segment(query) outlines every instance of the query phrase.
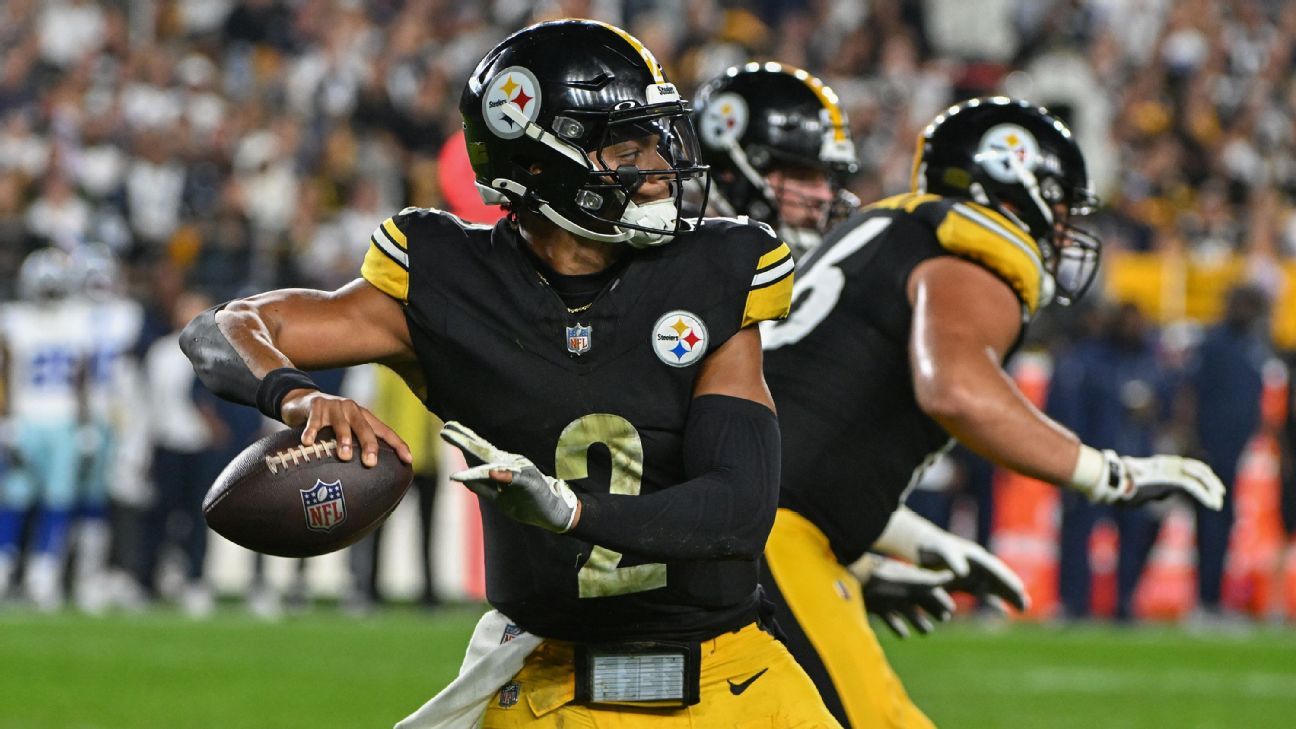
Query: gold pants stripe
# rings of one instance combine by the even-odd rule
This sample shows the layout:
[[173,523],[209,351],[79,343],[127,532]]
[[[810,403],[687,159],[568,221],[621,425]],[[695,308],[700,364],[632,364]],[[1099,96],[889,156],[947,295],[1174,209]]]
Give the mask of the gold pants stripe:
[[931,729],[932,723],[912,702],[888,662],[869,624],[859,583],[835,557],[825,536],[814,524],[796,512],[780,508],[765,550],[765,566],[774,583],[766,587],[780,609],[775,618],[788,634],[792,653],[819,683],[821,691],[843,725],[852,729]]

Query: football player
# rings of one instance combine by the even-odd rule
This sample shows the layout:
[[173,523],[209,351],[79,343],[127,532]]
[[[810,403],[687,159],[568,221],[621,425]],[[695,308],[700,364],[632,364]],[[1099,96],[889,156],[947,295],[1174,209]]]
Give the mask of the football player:
[[0,593],[9,587],[19,555],[24,518],[36,506],[39,516],[24,572],[25,595],[41,610],[55,610],[61,606],[66,543],[75,504],[79,452],[76,446],[79,427],[83,423],[86,339],[70,300],[73,273],[67,253],[53,247],[34,250],[24,261],[19,272],[19,301],[5,306],[0,316],[0,333],[5,351],[5,413],[0,413],[0,427],[12,461],[0,499]]
[[[847,592],[849,569],[872,546],[925,564],[951,564],[936,556],[942,533],[897,506],[926,464],[956,438],[998,465],[1080,491],[1099,502],[1137,503],[1181,491],[1216,509],[1224,487],[1203,463],[1171,456],[1141,459],[1091,449],[1030,406],[1001,368],[1036,311],[1051,300],[1067,303],[1083,294],[1096,270],[1100,242],[1071,223],[1094,206],[1083,158],[1067,127],[1051,113],[1021,101],[997,98],[966,101],[936,118],[919,139],[912,193],[876,202],[831,231],[825,242],[804,259],[790,318],[765,329],[766,370],[784,431],[784,453],[780,508],[765,556],[763,581],[781,607],[790,648],[814,679],[835,715],[847,726],[926,726],[931,723],[910,703],[858,615],[858,592]],[[824,599],[836,587],[840,600]]]
[[[787,314],[794,268],[789,249],[764,227],[721,220],[684,221],[678,210],[685,182],[705,176],[687,106],[647,48],[618,28],[589,21],[558,21],[527,27],[491,50],[472,73],[460,98],[468,153],[484,200],[508,206],[509,217],[492,227],[473,225],[438,210],[408,208],[377,226],[358,279],[334,292],[277,291],[232,303],[197,318],[182,343],[208,387],[302,428],[306,445],[332,427],[342,456],[374,464],[380,439],[409,459],[409,449],[390,429],[353,401],[320,393],[303,370],[382,361],[403,375],[432,411],[447,420],[442,437],[463,450],[472,468],[454,475],[481,497],[489,602],[516,626],[493,638],[496,646],[522,632],[544,639],[486,707],[483,726],[715,726],[837,727],[806,675],[761,624],[758,561],[777,504],[778,428],[762,374],[759,322]],[[445,717],[415,715],[401,726],[428,726]]]
[[141,333],[144,312],[139,304],[121,293],[119,269],[113,252],[102,243],[86,243],[73,253],[74,283],[79,294],[75,302],[92,348],[88,353],[86,379],[86,422],[82,429],[83,462],[75,528],[76,568],[74,587],[77,606],[84,611],[94,613],[106,607],[106,566],[109,544],[107,513],[110,475],[113,469],[119,434],[131,404],[125,382],[131,375],[126,369],[136,366],[129,356]]
[[[750,216],[776,228],[798,258],[818,247],[824,233],[859,208],[859,200],[843,187],[847,178],[857,171],[858,163],[847,120],[834,92],[817,77],[787,64],[753,62],[728,70],[701,88],[694,114],[706,161],[713,171],[713,208]],[[979,545],[945,531],[902,506],[893,513],[885,533],[870,549],[908,560],[910,565],[866,551],[844,562],[824,548],[796,558],[822,567],[810,590],[816,593],[832,590],[838,600],[859,601],[899,636],[907,637],[910,626],[925,634],[932,630],[932,619],[945,620],[954,608],[945,588],[961,590],[1024,610],[1029,600],[1021,581],[1011,569]],[[851,685],[855,699],[849,719],[855,726],[894,725],[890,715],[917,717],[908,724],[927,722],[908,699],[860,610],[848,619],[836,611],[791,611],[775,579],[767,570],[762,579],[781,609],[776,617],[794,639],[809,632],[822,635],[842,624],[850,625],[854,647],[848,651],[854,666],[839,662],[833,667],[838,683]],[[837,692],[819,657],[804,640],[792,640],[793,654],[804,661],[824,693]],[[791,529],[773,533],[765,551],[778,554],[803,546]],[[838,714],[839,721],[848,721],[844,708]],[[816,528],[830,532],[831,524]]]

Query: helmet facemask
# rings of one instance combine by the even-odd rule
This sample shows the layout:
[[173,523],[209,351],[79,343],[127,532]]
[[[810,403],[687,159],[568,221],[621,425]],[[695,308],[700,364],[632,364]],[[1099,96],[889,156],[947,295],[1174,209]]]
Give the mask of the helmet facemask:
[[[858,169],[853,142],[835,139],[834,128],[815,121],[797,123],[794,129],[803,136],[812,134],[819,148],[815,155],[794,155],[779,147],[754,146],[748,154],[735,140],[728,140],[727,148],[735,167],[760,194],[760,198],[747,204],[747,212],[755,218],[776,226],[780,237],[798,257],[817,246],[829,230],[860,207],[859,198],[845,188],[845,181]],[[809,180],[816,177],[826,182],[829,192],[824,198],[811,194]],[[813,208],[813,220],[786,214],[792,205]],[[789,141],[795,135],[786,127],[784,131]]]
[[1049,176],[1042,183],[1042,196],[1046,202],[1052,198],[1058,200],[1053,203],[1054,219],[1051,234],[1042,239],[1041,246],[1045,266],[1053,278],[1055,287],[1054,299],[1063,305],[1069,305],[1082,297],[1096,278],[1101,256],[1101,242],[1097,235],[1087,229],[1074,224],[1074,219],[1090,215],[1097,208],[1097,197],[1087,190],[1064,192],[1060,181]]
[[[701,187],[703,209],[709,193],[708,167],[700,163],[701,150],[685,104],[677,102],[653,107],[633,107],[606,112],[571,111],[554,119],[560,136],[588,128],[587,138],[598,140],[583,144],[588,164],[586,183],[575,193],[575,202],[581,214],[614,231],[613,236],[635,247],[649,247],[669,242],[676,234],[697,224],[701,218],[684,219],[680,218],[686,186]],[[635,201],[646,184],[666,184],[666,195],[649,200]]]
[[777,221],[779,237],[790,246],[794,255],[798,257],[817,247],[829,229],[847,217],[859,207],[859,199],[843,187],[841,174],[827,165],[809,166],[802,164],[776,166],[764,175],[763,184],[773,214],[768,219]]
[[[567,110],[554,116],[553,133],[526,119],[514,106],[503,106],[501,111],[511,116],[530,136],[558,154],[550,156],[549,164],[571,166],[561,176],[579,184],[548,186],[549,195],[544,194],[545,163],[530,178],[530,186],[502,178],[492,181],[499,189],[518,197],[554,224],[578,236],[608,243],[623,242],[635,247],[647,247],[668,243],[675,235],[701,220],[680,218],[686,182],[701,187],[704,204],[709,191],[708,167],[700,163],[700,148],[690,120],[688,107],[681,100],[644,107],[630,100],[622,110]],[[669,193],[662,198],[640,202],[633,199],[649,181],[666,181]],[[510,202],[505,196],[478,184],[487,203]],[[623,150],[634,147],[638,153],[635,159],[622,158]]]

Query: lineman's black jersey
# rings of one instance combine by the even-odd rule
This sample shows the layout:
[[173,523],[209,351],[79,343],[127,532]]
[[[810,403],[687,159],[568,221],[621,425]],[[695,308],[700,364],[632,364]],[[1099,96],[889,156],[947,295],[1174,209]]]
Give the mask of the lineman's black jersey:
[[[370,283],[402,302],[427,388],[426,405],[443,419],[461,421],[501,449],[525,455],[542,471],[568,481],[576,489],[646,494],[684,482],[682,438],[700,362],[743,327],[786,315],[791,297],[793,264],[789,250],[765,228],[713,218],[667,245],[637,252],[588,310],[572,315],[525,255],[517,232],[503,221],[492,227],[468,224],[442,211],[410,208],[383,223],[374,233],[361,273]],[[488,601],[528,631],[546,637],[581,641],[709,637],[751,622],[756,614],[757,566],[752,560],[704,560],[658,563],[513,521],[482,501]]]
[[1023,325],[1037,309],[1045,282],[1037,244],[1000,214],[976,203],[910,193],[889,198],[864,209],[832,231],[824,243],[800,264],[792,313],[786,320],[763,325],[766,377],[778,409],[783,446],[780,505],[803,514],[823,530],[839,560],[847,564],[860,556],[878,538],[910,482],[929,458],[948,444],[950,436],[918,407],[913,390],[908,350],[912,312],[906,290],[910,274],[920,262],[936,256],[955,255],[980,263],[1012,286],[1022,304]]

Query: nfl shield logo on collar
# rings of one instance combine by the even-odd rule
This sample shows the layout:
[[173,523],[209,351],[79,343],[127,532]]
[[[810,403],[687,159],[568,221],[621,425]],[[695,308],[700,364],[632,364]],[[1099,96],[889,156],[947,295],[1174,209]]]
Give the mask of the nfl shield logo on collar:
[[299,490],[303,505],[307,527],[312,530],[327,532],[346,520],[346,509],[341,480],[328,483],[318,480],[312,488]]
[[592,343],[592,326],[577,323],[576,325],[566,327],[566,332],[567,350],[574,355],[580,355],[590,350]]
[[511,681],[500,689],[498,702],[500,707],[507,709],[517,704],[520,698],[520,684],[516,682]]

